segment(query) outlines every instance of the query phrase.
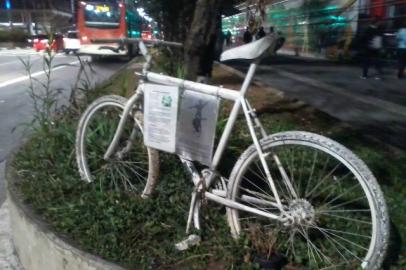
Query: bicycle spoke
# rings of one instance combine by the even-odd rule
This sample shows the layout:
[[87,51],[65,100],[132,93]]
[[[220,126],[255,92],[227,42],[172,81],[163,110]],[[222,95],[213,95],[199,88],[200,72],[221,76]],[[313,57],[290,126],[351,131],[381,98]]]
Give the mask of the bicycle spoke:
[[[279,192],[282,192],[283,189],[282,189],[281,185],[278,180],[278,179],[275,178],[274,181],[276,188]],[[264,176],[263,181],[265,181],[270,189],[271,191],[271,188],[269,184],[269,181],[266,181],[266,176]],[[257,162],[253,163],[259,168],[261,172],[262,172],[261,168],[258,166]],[[279,196],[282,198],[284,193],[280,193]],[[288,195],[290,193],[285,189],[287,191]],[[271,171],[271,168],[270,169]],[[271,173],[272,175],[272,172]],[[286,186],[285,187],[286,189]]]
[[361,246],[358,244],[345,238],[338,235],[330,231],[327,231],[317,226],[314,226],[314,228],[318,229],[318,230],[326,232],[326,233],[336,237],[350,244],[366,251],[368,251],[368,249],[362,246]]
[[326,232],[333,232],[348,235],[358,237],[369,239],[373,238],[372,237],[368,235],[359,234],[355,233],[352,233],[345,231],[333,229],[329,229],[317,226],[312,226],[312,227],[321,229],[322,230]]
[[[316,190],[317,190],[318,187],[323,184],[325,180],[329,178],[329,176],[331,176],[336,170],[340,165],[340,163],[338,163],[327,175],[320,180],[318,180],[318,182],[314,188],[307,194],[305,194],[306,199],[307,198],[310,197],[312,193]],[[332,185],[331,182],[330,185]]]
[[[334,242],[338,245],[344,250],[348,253],[350,254],[359,261],[362,262],[364,261],[356,255],[343,245],[339,242],[330,236],[327,235],[327,234],[320,230],[320,232],[330,239],[330,240]],[[348,262],[349,262],[347,258],[346,260]]]
[[306,195],[309,187],[309,185],[312,181],[311,180],[313,179],[313,175],[316,164],[317,157],[319,152],[315,151],[313,158],[313,160],[310,173],[309,178],[308,178],[305,190],[305,193]]
[[338,215],[329,214],[325,213],[322,213],[324,214],[320,214],[323,215],[333,217],[340,219],[348,220],[349,221],[358,222],[360,223],[372,225],[372,223],[370,222],[365,221],[356,219],[354,218],[346,217]]
[[[101,97],[93,103],[85,113],[80,122],[80,142],[79,147],[83,153],[78,159],[78,164],[81,170],[85,172],[83,176],[89,181],[94,180],[98,180],[100,189],[110,188],[117,190],[123,189],[130,190],[140,189],[148,181],[150,172],[149,167],[149,160],[150,152],[143,144],[143,134],[139,122],[135,121],[133,112],[128,116],[122,131],[122,135],[118,142],[117,149],[109,159],[104,160],[104,155],[113,140],[117,128],[122,117],[122,113],[127,100],[117,96]],[[140,112],[137,116],[143,118]]]
[[[327,209],[334,209],[348,205],[366,198],[365,196],[361,196],[361,197],[356,198],[349,201],[348,201],[334,205]],[[349,193],[353,189],[357,187],[355,184],[352,188],[344,193],[340,194],[339,195],[328,202],[320,206],[320,208],[323,208],[327,206],[332,205],[332,203],[343,197],[345,195]]]

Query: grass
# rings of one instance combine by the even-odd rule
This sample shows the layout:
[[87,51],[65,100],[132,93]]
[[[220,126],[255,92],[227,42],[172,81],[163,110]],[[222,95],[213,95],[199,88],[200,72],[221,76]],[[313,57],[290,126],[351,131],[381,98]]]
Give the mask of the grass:
[[[161,155],[161,176],[155,198],[145,201],[129,192],[102,191],[97,184],[87,184],[81,181],[77,170],[74,150],[76,126],[85,104],[74,110],[65,111],[56,115],[54,125],[45,130],[37,130],[28,143],[24,145],[17,155],[14,165],[22,180],[18,185],[23,194],[25,202],[31,206],[58,233],[69,238],[81,248],[132,269],[259,269],[258,259],[262,255],[257,253],[258,243],[251,236],[245,236],[236,241],[231,238],[223,209],[214,204],[203,208],[202,218],[203,230],[200,234],[203,238],[201,244],[185,252],[178,252],[173,248],[175,243],[185,238],[185,229],[191,189],[192,185],[184,173],[178,160],[167,154]],[[406,236],[406,202],[404,198],[406,191],[402,181],[406,175],[406,156],[395,155],[381,146],[371,144],[348,127],[325,115],[315,111],[299,102],[290,101],[254,86],[250,96],[267,130],[271,133],[283,130],[306,130],[324,134],[343,143],[358,154],[370,167],[379,180],[385,194],[393,223],[392,248],[389,259],[393,269],[403,269],[406,265],[406,250],[404,246],[397,247]],[[86,104],[99,95],[115,93],[128,96],[136,83],[131,70],[126,70],[106,87],[96,89],[86,94]],[[250,144],[247,129],[241,118],[234,131],[226,157],[232,157],[223,162],[220,169],[227,175],[233,163],[244,148]],[[227,87],[234,86],[239,83],[238,79],[217,68],[214,83],[223,84]],[[218,135],[224,126],[224,117],[220,117]],[[222,107],[222,116],[230,109],[229,103]]]

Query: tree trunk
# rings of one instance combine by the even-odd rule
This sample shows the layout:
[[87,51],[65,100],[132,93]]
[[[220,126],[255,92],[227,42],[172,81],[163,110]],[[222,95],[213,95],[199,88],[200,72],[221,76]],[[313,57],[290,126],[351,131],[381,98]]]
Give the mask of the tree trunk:
[[223,1],[221,0],[197,0],[193,20],[187,38],[185,45],[185,62],[187,74],[187,78],[191,80],[195,80],[197,76],[204,76],[208,77],[211,76],[211,69],[216,54],[215,52],[216,42],[221,33],[221,16],[220,11]]

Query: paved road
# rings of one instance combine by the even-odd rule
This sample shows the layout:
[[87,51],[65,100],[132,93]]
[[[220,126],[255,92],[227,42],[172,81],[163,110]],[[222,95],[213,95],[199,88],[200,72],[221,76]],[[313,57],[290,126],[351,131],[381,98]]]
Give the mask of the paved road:
[[[18,50],[0,50],[0,269],[21,269],[18,263],[18,259],[14,255],[13,247],[11,241],[7,207],[4,203],[5,199],[5,193],[4,166],[6,158],[13,149],[18,146],[25,133],[25,129],[22,124],[31,122],[32,116],[32,105],[28,90],[28,78],[21,60],[27,61],[29,59],[32,64],[31,72],[34,77],[40,81],[45,81],[45,73],[43,69],[44,61],[43,55],[28,49],[22,49]],[[79,69],[78,60],[75,56],[56,55],[53,65],[52,74],[53,87],[59,88],[63,89],[62,103],[69,96],[70,90],[74,83]],[[109,77],[118,69],[123,65],[123,62],[117,62],[106,61],[99,63],[94,63],[93,68],[97,72],[90,77],[93,82],[101,82]],[[62,64],[71,64],[72,66],[60,65]]]
[[[301,100],[339,119],[349,123],[363,133],[397,148],[406,151],[406,103],[406,81],[396,79],[396,70],[387,67],[382,81],[373,79],[374,69],[370,71],[371,78],[367,80],[360,79],[361,71],[359,67],[348,65],[340,65],[327,61],[285,56],[278,56],[263,60],[255,76],[263,83],[281,91],[287,96]],[[242,71],[246,70],[247,64],[240,61],[234,61],[229,64]]]

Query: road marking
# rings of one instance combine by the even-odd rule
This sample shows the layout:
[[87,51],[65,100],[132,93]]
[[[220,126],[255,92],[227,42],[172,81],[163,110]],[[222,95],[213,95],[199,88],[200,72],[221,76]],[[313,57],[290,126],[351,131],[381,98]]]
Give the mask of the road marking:
[[[0,88],[2,88],[13,84],[27,80],[30,78],[27,74],[26,76],[19,77],[2,83],[0,83]],[[68,65],[64,66],[59,66],[55,68],[51,69],[51,71],[54,71],[68,67],[69,67],[69,65],[74,65],[80,63],[80,61],[73,61],[75,62],[68,63]],[[31,77],[37,77],[42,75],[46,73],[45,71],[38,71],[40,72],[33,73],[32,72]]]
[[21,63],[21,61],[20,60],[16,61],[18,60],[14,61],[13,61],[2,63],[1,62],[0,66],[7,65],[14,63]]

